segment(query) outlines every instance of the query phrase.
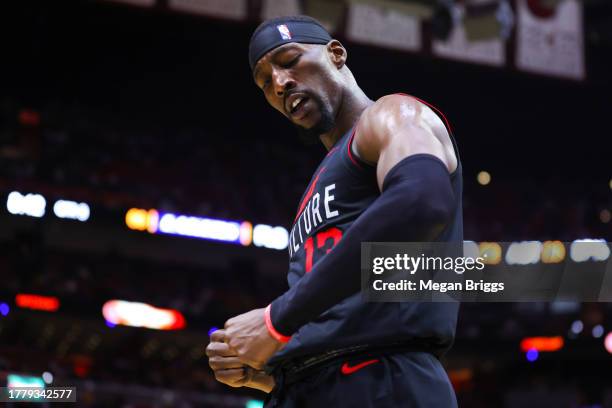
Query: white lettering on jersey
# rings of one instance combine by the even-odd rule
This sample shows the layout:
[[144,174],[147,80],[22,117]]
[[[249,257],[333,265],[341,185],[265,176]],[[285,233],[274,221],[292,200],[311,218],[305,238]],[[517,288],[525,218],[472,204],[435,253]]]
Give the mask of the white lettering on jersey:
[[335,196],[329,193],[331,191],[335,189],[335,184],[331,184],[331,185],[325,187],[325,193],[324,204],[325,208],[326,216],[327,219],[335,217],[339,215],[338,210],[330,211],[329,203],[334,200]]
[[[324,187],[324,198],[323,202],[325,210],[322,217],[320,209],[321,196],[319,192],[315,193],[312,197],[306,204],[302,213],[298,218],[291,231],[289,243],[289,252],[291,257],[299,250],[304,241],[312,231],[329,219],[339,216],[339,211],[331,209],[335,197],[332,193],[335,188],[335,183]],[[302,229],[303,229],[307,237],[303,236]],[[305,225],[302,227],[302,223]]]

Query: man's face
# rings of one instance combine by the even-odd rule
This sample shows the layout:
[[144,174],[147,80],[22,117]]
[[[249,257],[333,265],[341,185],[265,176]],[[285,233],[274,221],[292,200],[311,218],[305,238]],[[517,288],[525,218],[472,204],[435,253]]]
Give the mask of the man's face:
[[339,105],[341,95],[338,80],[335,74],[337,70],[329,58],[326,45],[288,43],[269,52],[261,58],[255,66],[253,74],[255,82],[263,92],[269,104],[285,116],[304,133],[311,137],[317,137],[333,128],[336,109]]

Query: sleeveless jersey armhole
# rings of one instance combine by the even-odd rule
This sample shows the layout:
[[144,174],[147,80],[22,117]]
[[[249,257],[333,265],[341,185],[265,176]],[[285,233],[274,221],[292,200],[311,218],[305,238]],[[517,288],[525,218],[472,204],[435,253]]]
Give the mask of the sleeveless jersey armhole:
[[461,173],[461,163],[458,146],[456,142],[452,128],[450,123],[442,111],[432,104],[415,96],[405,93],[397,93],[397,95],[409,96],[424,104],[430,108],[442,121],[449,135],[454,151],[457,161],[457,166],[455,170],[450,174],[452,178],[457,174]]
[[352,146],[355,135],[358,128],[359,123],[359,119],[350,131],[345,135],[340,146],[342,161],[352,174],[361,175],[365,173],[370,174],[375,174],[376,164],[372,164],[367,162],[362,159],[353,151]]
[[[358,156],[352,149],[353,140],[359,125],[359,120],[349,132],[349,135],[342,144],[341,149],[343,160],[352,171],[356,170],[360,173],[365,172],[375,171],[377,165],[365,161]],[[458,148],[450,122],[448,120],[442,111],[435,106],[428,102],[412,95],[405,93],[395,93],[399,95],[409,96],[429,107],[442,121],[449,134],[457,161],[457,167],[450,175],[452,177],[461,172],[461,162]]]

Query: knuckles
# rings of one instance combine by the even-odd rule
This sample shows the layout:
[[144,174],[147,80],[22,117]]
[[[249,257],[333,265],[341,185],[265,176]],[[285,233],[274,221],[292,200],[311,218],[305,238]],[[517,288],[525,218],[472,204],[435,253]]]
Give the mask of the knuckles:
[[209,366],[214,370],[216,370],[220,368],[221,362],[222,361],[221,358],[214,356],[209,358]]
[[220,355],[223,348],[219,346],[223,345],[223,343],[212,342],[206,347],[205,352],[208,357],[219,355]]

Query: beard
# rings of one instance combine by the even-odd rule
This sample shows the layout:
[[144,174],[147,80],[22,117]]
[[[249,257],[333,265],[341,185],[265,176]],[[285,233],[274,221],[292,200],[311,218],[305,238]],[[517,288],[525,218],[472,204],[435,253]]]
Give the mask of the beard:
[[299,139],[306,145],[310,146],[320,142],[319,136],[333,129],[335,125],[335,119],[332,112],[322,101],[318,96],[311,95],[311,98],[318,108],[321,116],[318,122],[310,128],[306,128],[293,124],[297,130]]

